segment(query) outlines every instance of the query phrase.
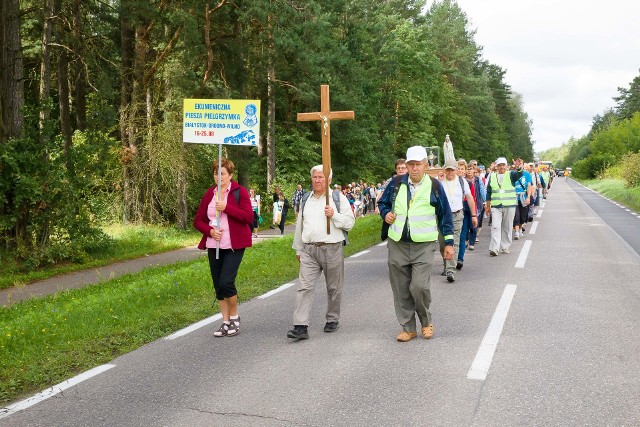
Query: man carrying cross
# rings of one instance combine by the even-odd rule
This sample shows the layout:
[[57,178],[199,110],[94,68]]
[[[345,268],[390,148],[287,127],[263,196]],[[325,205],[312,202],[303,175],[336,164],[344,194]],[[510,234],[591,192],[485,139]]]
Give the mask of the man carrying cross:
[[[299,279],[300,283],[296,293],[296,302],[293,317],[294,328],[287,333],[288,337],[297,340],[308,338],[309,315],[312,304],[316,281],[320,274],[324,272],[328,297],[325,332],[334,332],[338,328],[340,313],[341,295],[344,282],[344,260],[343,247],[345,239],[344,231],[349,231],[356,221],[347,199],[341,192],[330,199],[329,204],[325,204],[326,185],[322,164],[311,168],[312,192],[304,195],[296,223],[293,246],[300,264]],[[326,234],[324,218],[330,220],[330,233]],[[332,177],[330,171],[329,184]]]
[[[339,192],[330,198],[330,186],[332,175],[330,149],[330,120],[347,119],[354,119],[354,111],[341,111],[331,112],[329,108],[329,85],[321,85],[321,112],[298,114],[298,121],[320,121],[322,125],[322,164],[311,168],[312,192],[304,195],[301,204],[296,223],[293,246],[300,264],[299,281],[293,318],[294,328],[287,333],[288,337],[297,340],[308,339],[309,315],[313,298],[316,279],[324,272],[328,296],[325,332],[333,332],[338,329],[342,288],[344,281],[344,261],[343,246],[348,231],[354,226],[355,219],[349,203],[345,196]],[[324,224],[326,218],[326,230]]]

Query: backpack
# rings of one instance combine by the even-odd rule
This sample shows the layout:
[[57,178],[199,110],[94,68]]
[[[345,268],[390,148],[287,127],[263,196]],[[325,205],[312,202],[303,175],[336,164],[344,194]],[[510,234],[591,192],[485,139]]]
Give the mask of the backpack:
[[[305,204],[312,192],[308,191],[303,193],[300,204],[300,212],[303,217],[304,208]],[[332,198],[337,209],[340,214],[340,195],[337,191],[332,191]],[[346,246],[348,243],[348,231],[342,230],[344,237],[343,246]]]

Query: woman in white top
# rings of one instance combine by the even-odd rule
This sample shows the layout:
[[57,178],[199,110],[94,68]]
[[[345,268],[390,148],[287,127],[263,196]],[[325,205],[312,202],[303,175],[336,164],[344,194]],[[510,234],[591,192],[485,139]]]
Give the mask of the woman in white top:
[[257,237],[257,231],[259,226],[260,210],[260,195],[256,194],[254,189],[250,189],[250,198],[252,209],[254,214],[254,218],[252,226],[253,237]]

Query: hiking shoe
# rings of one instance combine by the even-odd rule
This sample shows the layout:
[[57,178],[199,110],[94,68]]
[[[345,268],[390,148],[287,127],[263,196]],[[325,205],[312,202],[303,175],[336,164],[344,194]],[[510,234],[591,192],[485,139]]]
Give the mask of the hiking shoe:
[[449,271],[447,273],[447,281],[451,283],[455,281],[455,276],[453,272]]
[[498,256],[498,251],[494,250],[490,250],[489,252],[490,256]]
[[213,335],[216,337],[222,337],[227,336],[229,325],[230,324],[222,323],[220,327],[217,331],[215,331]]
[[238,316],[238,319],[231,319],[227,331],[227,336],[234,336],[238,334],[240,330],[240,319]]
[[338,329],[339,325],[339,322],[335,321],[337,322],[327,322],[324,327],[324,332],[334,332]]
[[422,332],[422,336],[426,339],[431,339],[433,336],[434,332],[433,323],[432,323],[427,326],[423,326],[421,332]]
[[416,337],[417,336],[417,332],[411,332],[403,331],[396,337],[397,341],[402,342],[407,342]]
[[299,340],[308,339],[309,337],[307,329],[307,326],[303,325],[294,325],[293,329],[288,331],[287,333],[287,337],[297,340]]

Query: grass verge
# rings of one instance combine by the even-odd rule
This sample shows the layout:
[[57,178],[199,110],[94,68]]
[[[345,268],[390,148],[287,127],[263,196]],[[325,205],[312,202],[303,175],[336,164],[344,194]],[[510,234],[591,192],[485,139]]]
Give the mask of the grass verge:
[[[145,225],[111,225],[103,228],[104,232],[112,239],[113,243],[101,251],[91,253],[90,257],[80,262],[72,262],[47,266],[34,270],[24,271],[20,264],[8,254],[0,252],[0,261],[3,266],[0,276],[0,289],[24,285],[59,275],[81,270],[103,266],[118,262],[195,245],[200,241],[201,234],[190,227],[187,231],[172,227]],[[260,229],[267,228],[271,221],[270,217],[261,225]],[[290,215],[288,223],[293,222],[293,215]]]
[[103,231],[112,238],[113,243],[103,250],[91,254],[90,258],[78,262],[53,265],[34,270],[26,271],[13,259],[7,254],[1,254],[3,267],[0,277],[0,289],[24,285],[58,275],[86,269],[100,267],[121,261],[135,258],[150,254],[160,253],[175,249],[197,244],[200,238],[201,234],[194,230],[183,231],[173,227],[166,227],[145,225],[141,226],[130,225],[126,226],[116,225],[104,227]]
[[579,181],[579,182],[586,186],[615,201],[637,212],[640,212],[640,186],[632,187],[625,187],[624,181],[620,179],[606,178],[604,179],[589,180]]
[[[6,403],[55,384],[96,366],[220,311],[217,303],[213,303],[212,287],[207,258],[147,270],[78,290],[73,290],[38,299],[33,299],[0,309],[0,402]],[[293,235],[267,240],[247,250],[237,277],[240,301],[246,301],[277,287],[297,276],[298,266],[291,246]],[[350,244],[344,249],[347,257],[380,242],[381,217],[374,215],[357,220],[353,230],[349,234]]]

